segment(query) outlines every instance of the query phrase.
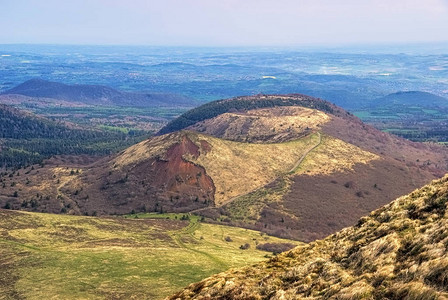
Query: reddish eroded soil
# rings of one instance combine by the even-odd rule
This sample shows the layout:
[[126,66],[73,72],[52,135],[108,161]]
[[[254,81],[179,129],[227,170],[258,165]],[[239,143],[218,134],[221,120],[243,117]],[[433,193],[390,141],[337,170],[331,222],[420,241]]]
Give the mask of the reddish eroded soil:
[[160,187],[165,187],[165,191],[175,193],[178,191],[194,194],[196,189],[198,189],[207,193],[211,191],[213,194],[209,196],[213,197],[214,191],[213,183],[210,177],[206,176],[204,168],[196,165],[184,159],[183,155],[190,155],[194,158],[197,159],[200,154],[199,147],[192,142],[188,137],[184,136],[181,142],[170,147],[165,154],[166,160],[157,160],[153,162],[155,166],[153,171],[155,174],[153,184]]
[[132,211],[183,212],[214,205],[214,198],[215,188],[212,180],[207,174],[204,168],[186,160],[185,157],[197,158],[207,147],[203,150],[189,139],[187,135],[182,135],[178,142],[169,147],[163,156],[141,161],[134,165],[128,165],[119,170],[110,168],[106,161],[102,166],[96,166],[80,176],[84,188],[75,195],[74,187],[67,186],[65,193],[76,199],[81,211],[90,214],[94,212],[102,214],[121,213],[128,213]]

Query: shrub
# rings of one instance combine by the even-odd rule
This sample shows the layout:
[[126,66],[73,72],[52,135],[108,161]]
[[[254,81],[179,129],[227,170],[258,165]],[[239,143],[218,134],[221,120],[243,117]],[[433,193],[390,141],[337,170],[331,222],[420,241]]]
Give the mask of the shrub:
[[296,245],[289,243],[264,243],[256,246],[256,249],[263,251],[271,252],[275,254],[281,253],[289,250],[296,247]]
[[239,247],[241,250],[246,250],[250,248],[250,245],[247,243],[244,244]]

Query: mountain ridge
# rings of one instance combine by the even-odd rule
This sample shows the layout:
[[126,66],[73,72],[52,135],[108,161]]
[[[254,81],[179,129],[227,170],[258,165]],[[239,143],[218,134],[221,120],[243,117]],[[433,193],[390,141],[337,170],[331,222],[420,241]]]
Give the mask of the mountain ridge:
[[52,98],[60,100],[77,102],[92,105],[105,105],[132,106],[138,107],[175,105],[186,106],[191,106],[191,99],[182,96],[169,94],[157,93],[137,93],[120,91],[107,86],[97,85],[89,85],[83,84],[69,85],[57,82],[52,82],[37,78],[33,78],[13,88],[3,92],[2,95],[17,94],[31,97],[48,98]]
[[407,105],[411,106],[414,105],[422,107],[448,107],[448,99],[428,92],[416,91],[399,91],[371,101],[369,106],[373,107],[377,107],[393,105]]

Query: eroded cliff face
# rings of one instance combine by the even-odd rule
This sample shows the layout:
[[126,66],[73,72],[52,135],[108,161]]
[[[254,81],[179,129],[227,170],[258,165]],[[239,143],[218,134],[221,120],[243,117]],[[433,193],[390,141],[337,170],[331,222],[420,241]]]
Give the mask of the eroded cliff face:
[[156,139],[146,141],[134,146],[122,153],[114,159],[105,161],[84,172],[76,179],[65,185],[63,189],[64,194],[76,201],[80,211],[90,213],[94,212],[107,214],[116,213],[128,213],[133,210],[137,212],[143,211],[150,212],[185,212],[214,205],[215,185],[205,168],[193,162],[212,147],[205,141],[194,143],[187,132],[183,132]]
[[185,157],[191,157],[196,159],[201,155],[199,147],[190,140],[187,136],[183,136],[180,142],[171,146],[167,151],[164,159],[156,158],[141,165],[136,169],[137,173],[141,167],[149,166],[149,173],[152,173],[151,180],[151,185],[154,189],[170,193],[174,196],[186,195],[192,197],[197,197],[202,201],[206,200],[209,204],[213,204],[215,188],[212,179],[207,175],[206,171],[203,167],[186,160]]

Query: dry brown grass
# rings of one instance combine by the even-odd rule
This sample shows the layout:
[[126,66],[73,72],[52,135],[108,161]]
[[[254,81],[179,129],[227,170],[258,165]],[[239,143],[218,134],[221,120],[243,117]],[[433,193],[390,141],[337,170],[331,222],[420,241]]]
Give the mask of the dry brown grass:
[[177,132],[178,133],[174,133],[161,136],[157,136],[137,144],[128,148],[119,155],[118,154],[117,158],[111,161],[111,165],[119,168],[133,164],[134,165],[142,161],[158,156],[163,157],[167,149],[174,144],[178,142],[180,137],[181,133]]
[[353,170],[353,166],[356,164],[367,164],[372,161],[382,159],[377,155],[372,153],[338,139],[324,135],[322,139],[322,143],[305,158],[300,167],[296,171],[297,174],[305,174],[313,176],[314,175],[326,174],[326,175],[337,172],[345,172]]

